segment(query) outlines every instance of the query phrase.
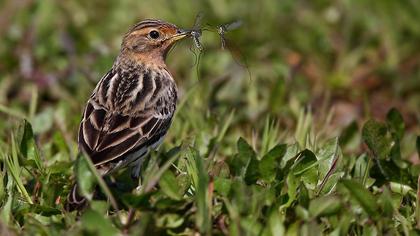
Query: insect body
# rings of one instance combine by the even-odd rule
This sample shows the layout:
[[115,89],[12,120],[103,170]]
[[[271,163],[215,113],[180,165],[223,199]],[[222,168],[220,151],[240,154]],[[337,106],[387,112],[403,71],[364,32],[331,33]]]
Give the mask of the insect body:
[[201,34],[201,30],[192,30],[191,32],[191,36],[197,49],[201,51],[203,50],[203,47],[200,41]]

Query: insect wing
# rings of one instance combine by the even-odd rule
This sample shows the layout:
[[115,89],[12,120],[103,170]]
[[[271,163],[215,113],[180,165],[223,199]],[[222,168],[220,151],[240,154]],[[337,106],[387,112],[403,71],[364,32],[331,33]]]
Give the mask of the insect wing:
[[201,24],[204,14],[201,12],[199,12],[196,16],[194,24],[192,30],[195,31],[200,31],[200,35],[201,33]]
[[240,48],[229,40],[225,38],[223,38],[223,45],[230,53],[235,62],[246,70],[248,74],[249,78],[251,78],[251,74],[245,55],[241,52]]
[[242,26],[242,22],[241,20],[237,20],[235,21],[224,25],[225,31],[229,31],[237,29]]

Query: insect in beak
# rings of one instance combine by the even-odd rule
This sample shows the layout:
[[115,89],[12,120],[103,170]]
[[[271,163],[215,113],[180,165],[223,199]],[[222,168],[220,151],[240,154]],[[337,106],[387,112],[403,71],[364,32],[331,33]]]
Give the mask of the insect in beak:
[[181,39],[185,37],[191,37],[193,40],[197,48],[201,51],[203,48],[201,43],[199,39],[200,38],[202,33],[201,30],[202,29],[188,29],[190,30],[182,29],[178,29],[177,34],[172,37],[171,38],[172,41],[176,41]]
[[203,47],[200,41],[200,38],[202,34],[201,22],[203,17],[203,13],[201,12],[197,14],[194,24],[191,30],[188,31],[190,31],[190,35],[197,49],[201,52],[203,49]]

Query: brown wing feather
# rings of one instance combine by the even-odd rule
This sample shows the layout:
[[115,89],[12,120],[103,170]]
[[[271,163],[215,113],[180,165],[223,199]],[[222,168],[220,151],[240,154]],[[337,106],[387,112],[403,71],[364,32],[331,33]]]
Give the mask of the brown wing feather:
[[[96,91],[100,91],[99,95],[107,95],[100,86],[102,83],[100,82],[94,92],[85,109],[84,115],[80,125],[78,141],[79,141],[79,147],[87,153],[95,165],[99,165],[116,160],[120,157],[158,141],[162,137],[165,135],[170,125],[175,107],[175,103],[162,102],[162,99],[155,99],[148,109],[137,111],[133,114],[124,114],[106,107],[109,101],[105,98],[99,98],[95,95]],[[109,73],[100,81],[107,81],[104,85],[110,88],[113,81],[109,81],[109,77],[116,78],[114,73]],[[170,89],[168,89],[169,94],[174,92]],[[153,90],[149,93],[156,94]],[[169,105],[170,109],[164,107]],[[147,94],[142,96],[147,98]]]

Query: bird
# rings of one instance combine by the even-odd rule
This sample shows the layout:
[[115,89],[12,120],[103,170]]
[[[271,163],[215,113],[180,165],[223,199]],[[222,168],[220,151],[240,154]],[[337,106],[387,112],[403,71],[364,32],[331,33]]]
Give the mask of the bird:
[[[175,113],[178,96],[176,83],[165,62],[168,53],[176,42],[191,35],[191,31],[182,29],[173,24],[160,20],[148,19],[135,24],[123,37],[120,51],[111,68],[98,82],[86,104],[80,124],[78,135],[78,150],[88,156],[101,176],[109,175],[120,169],[133,166],[132,177],[139,178],[141,165],[150,150],[156,149],[162,142],[168,131]],[[77,192],[77,182],[71,190],[67,199],[67,208],[72,211],[86,204],[86,199]]]

